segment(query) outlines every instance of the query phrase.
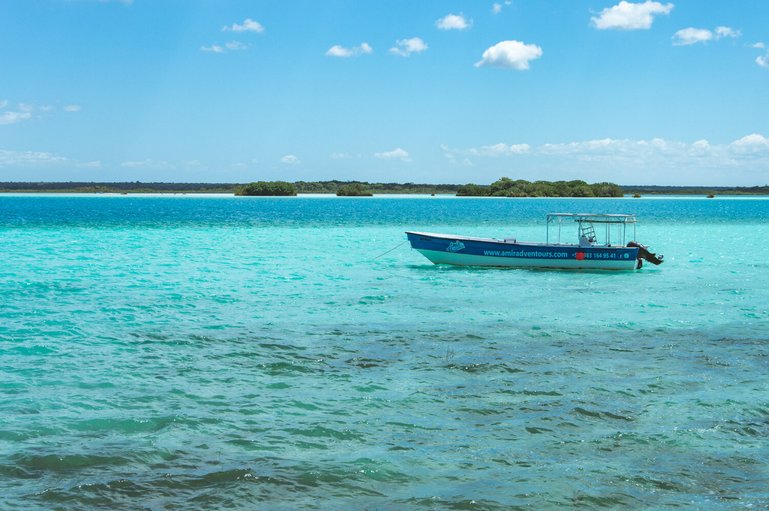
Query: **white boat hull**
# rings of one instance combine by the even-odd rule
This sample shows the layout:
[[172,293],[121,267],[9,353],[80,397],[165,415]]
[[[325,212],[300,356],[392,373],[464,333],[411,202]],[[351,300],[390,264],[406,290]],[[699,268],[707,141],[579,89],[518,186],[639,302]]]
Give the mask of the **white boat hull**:
[[463,254],[419,249],[415,249],[434,264],[445,264],[463,266],[476,266],[522,268],[562,269],[575,270],[605,270],[632,271],[636,269],[637,263],[636,259],[611,261],[560,260],[537,258],[521,258]]

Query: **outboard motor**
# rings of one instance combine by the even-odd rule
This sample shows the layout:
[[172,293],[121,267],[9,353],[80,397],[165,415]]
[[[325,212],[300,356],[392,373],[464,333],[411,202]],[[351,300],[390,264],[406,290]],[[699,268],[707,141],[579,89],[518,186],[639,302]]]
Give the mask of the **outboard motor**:
[[662,263],[664,258],[663,254],[657,255],[649,251],[647,247],[641,244],[634,241],[630,241],[627,245],[627,247],[638,247],[638,257],[639,263],[638,268],[642,267],[641,266],[641,260],[645,260],[653,264],[658,265]]

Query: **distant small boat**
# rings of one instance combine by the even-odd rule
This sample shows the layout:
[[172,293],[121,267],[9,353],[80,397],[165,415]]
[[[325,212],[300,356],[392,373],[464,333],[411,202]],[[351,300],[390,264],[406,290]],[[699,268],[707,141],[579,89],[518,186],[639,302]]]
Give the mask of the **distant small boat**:
[[[406,233],[411,246],[435,264],[527,268],[597,270],[633,270],[641,268],[644,260],[656,265],[663,263],[663,256],[652,253],[643,245],[634,241],[625,243],[628,225],[633,225],[633,238],[635,238],[636,215],[620,214],[551,213],[547,215],[546,242],[520,242],[513,238],[497,239],[408,231]],[[561,243],[561,232],[564,222],[576,222],[578,244]],[[596,231],[596,225],[604,227],[603,239],[599,241]],[[551,230],[555,231],[557,225],[557,242],[550,243]]]

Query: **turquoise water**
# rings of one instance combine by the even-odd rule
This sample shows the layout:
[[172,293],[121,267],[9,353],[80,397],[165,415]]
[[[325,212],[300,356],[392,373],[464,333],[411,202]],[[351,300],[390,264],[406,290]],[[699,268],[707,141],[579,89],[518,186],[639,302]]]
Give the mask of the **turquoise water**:
[[[299,198],[2,196],[0,210],[0,509],[109,509],[113,510],[310,509],[503,510],[512,509],[762,509],[769,506],[769,259],[767,254],[769,199],[613,199]],[[665,254],[666,264],[632,273],[566,272],[435,267],[404,243],[407,229],[543,241],[546,212],[638,213],[638,240]]]

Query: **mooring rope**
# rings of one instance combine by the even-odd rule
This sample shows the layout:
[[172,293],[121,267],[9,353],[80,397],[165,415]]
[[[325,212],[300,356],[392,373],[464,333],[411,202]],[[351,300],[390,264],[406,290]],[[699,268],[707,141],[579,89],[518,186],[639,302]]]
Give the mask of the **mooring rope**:
[[377,259],[385,255],[386,255],[407,243],[409,241],[407,240],[402,242],[393,248],[371,259],[372,261]]

